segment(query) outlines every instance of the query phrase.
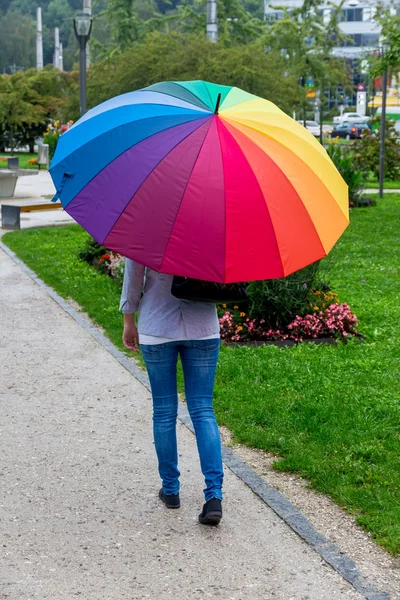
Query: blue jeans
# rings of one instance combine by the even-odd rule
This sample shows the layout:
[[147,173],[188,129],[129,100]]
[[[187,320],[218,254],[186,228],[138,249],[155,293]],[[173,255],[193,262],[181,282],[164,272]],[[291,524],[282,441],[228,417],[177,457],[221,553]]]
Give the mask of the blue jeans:
[[206,486],[204,493],[206,502],[214,497],[222,500],[222,491],[223,473],[220,436],[212,405],[212,399],[215,375],[220,343],[219,339],[179,341],[155,345],[142,345],[141,349],[150,381],[153,399],[153,431],[160,475],[165,495],[177,494],[179,490],[178,452],[177,448],[176,427],[178,408],[177,379],[177,361],[180,354],[184,376],[186,401],[195,431],[201,467]]

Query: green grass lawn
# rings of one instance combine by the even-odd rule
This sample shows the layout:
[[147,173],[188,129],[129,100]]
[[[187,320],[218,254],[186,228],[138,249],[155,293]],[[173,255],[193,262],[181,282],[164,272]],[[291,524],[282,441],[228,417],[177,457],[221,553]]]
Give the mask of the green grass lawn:
[[[314,488],[327,494],[356,516],[357,521],[372,533],[374,539],[394,554],[400,554],[400,377],[400,247],[398,240],[400,225],[400,195],[390,194],[373,207],[352,210],[350,226],[327,259],[331,282],[341,301],[347,301],[359,318],[361,331],[366,337],[365,343],[353,342],[331,346],[305,344],[283,349],[272,346],[257,347],[223,348],[218,366],[215,393],[215,405],[218,421],[232,430],[236,441],[272,452],[278,456],[276,468],[297,473],[309,479]],[[71,297],[105,330],[112,341],[121,349],[122,318],[118,311],[120,289],[117,283],[77,259],[77,254],[87,235],[77,226],[9,232],[2,238],[21,258],[64,297]]]
[[[38,169],[38,165],[29,165],[28,160],[32,158],[37,158],[37,153],[21,152],[16,151],[13,155],[9,152],[0,153],[0,157],[13,156],[19,156],[19,167],[26,169]],[[7,168],[7,162],[0,161],[0,168]]]
[[[392,189],[399,190],[400,188],[400,180],[390,181],[385,179],[384,184],[384,189]],[[367,188],[375,189],[379,189],[379,181],[376,179],[371,179],[366,181],[365,186]]]

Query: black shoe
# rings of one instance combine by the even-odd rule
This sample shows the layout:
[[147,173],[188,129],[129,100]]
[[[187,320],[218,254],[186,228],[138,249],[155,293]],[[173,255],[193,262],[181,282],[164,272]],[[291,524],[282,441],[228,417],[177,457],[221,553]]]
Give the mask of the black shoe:
[[213,498],[204,504],[202,512],[199,516],[199,521],[201,524],[214,525],[214,526],[218,525],[222,517],[222,507],[221,500],[217,498]]
[[163,501],[167,508],[171,509],[175,509],[180,508],[180,499],[179,494],[169,495],[164,494],[163,488],[161,488],[159,492],[159,498]]

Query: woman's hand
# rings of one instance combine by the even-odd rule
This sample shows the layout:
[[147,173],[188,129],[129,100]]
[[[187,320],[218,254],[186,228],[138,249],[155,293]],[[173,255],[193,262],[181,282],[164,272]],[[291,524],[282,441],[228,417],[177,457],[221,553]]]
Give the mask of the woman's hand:
[[124,346],[128,349],[134,352],[139,352],[139,340],[137,328],[135,320],[134,314],[124,314],[124,325],[123,334],[122,338]]

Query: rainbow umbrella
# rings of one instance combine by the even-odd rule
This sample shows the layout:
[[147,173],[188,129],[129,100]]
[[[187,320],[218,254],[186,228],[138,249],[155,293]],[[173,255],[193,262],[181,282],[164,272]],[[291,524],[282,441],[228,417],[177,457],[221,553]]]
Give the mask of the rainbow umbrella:
[[272,103],[237,88],[200,81],[159,83],[138,91],[121,95],[99,105],[88,112],[60,138],[50,171],[64,209],[101,244],[159,272],[219,282],[248,281],[283,277],[327,255],[349,222],[347,187],[322,146],[308,131]]

